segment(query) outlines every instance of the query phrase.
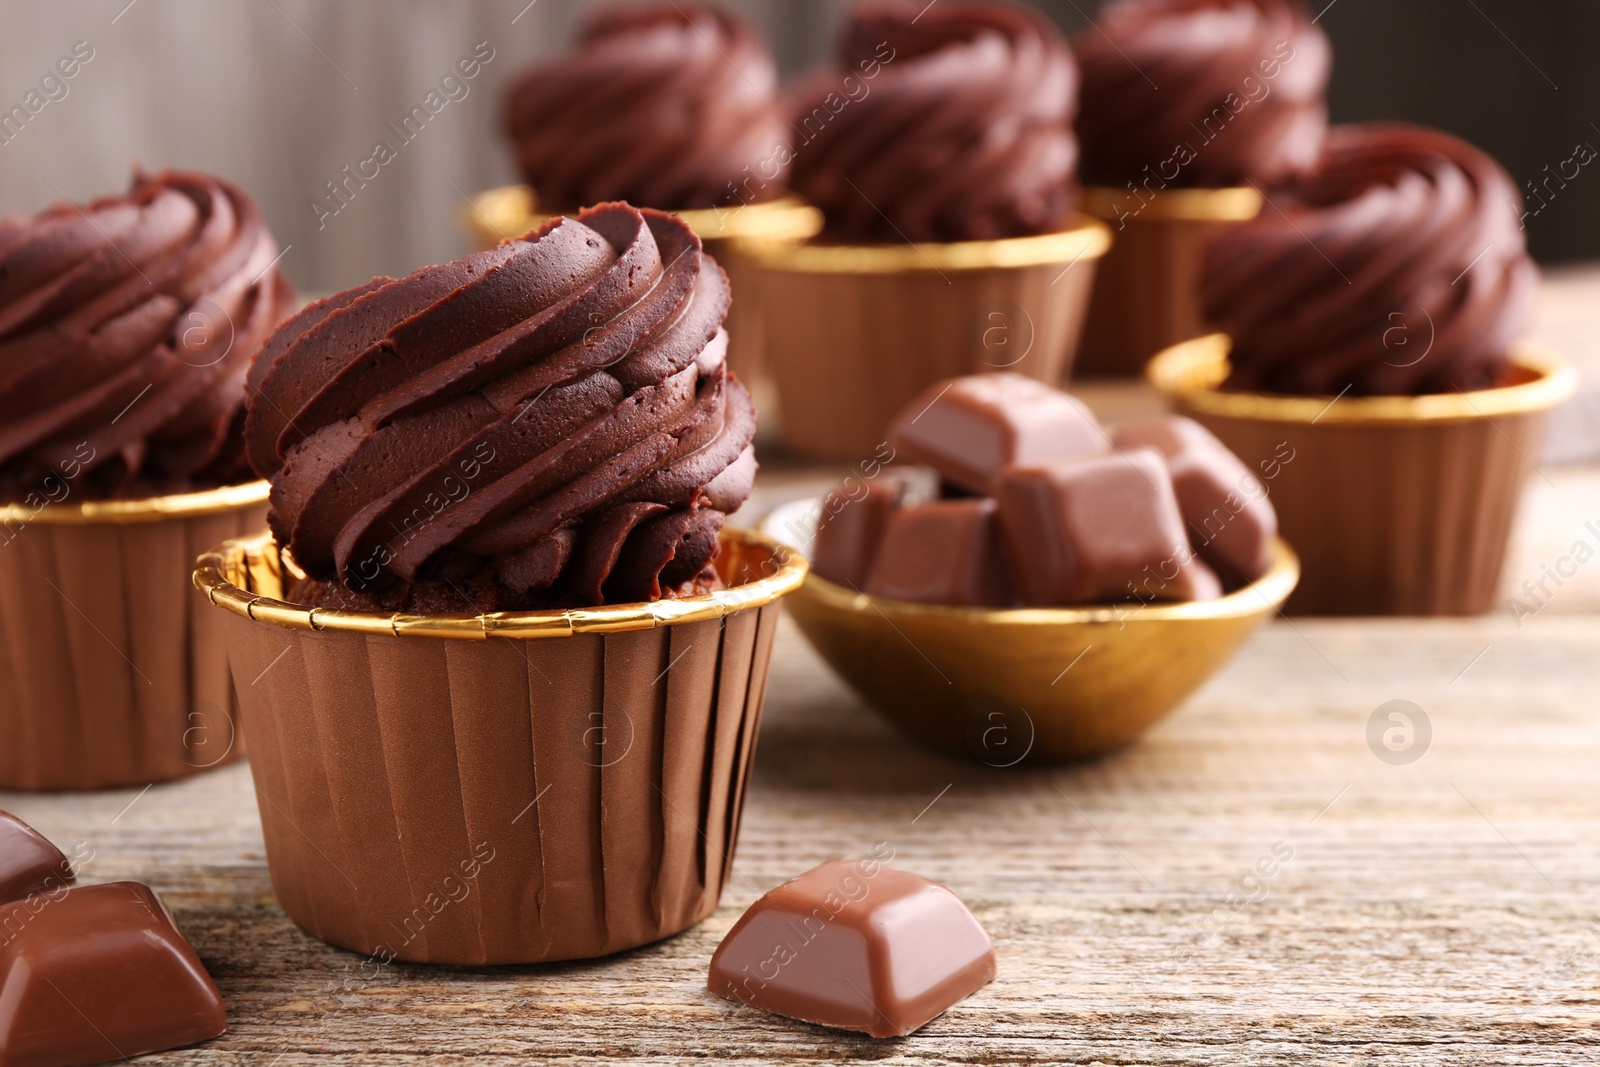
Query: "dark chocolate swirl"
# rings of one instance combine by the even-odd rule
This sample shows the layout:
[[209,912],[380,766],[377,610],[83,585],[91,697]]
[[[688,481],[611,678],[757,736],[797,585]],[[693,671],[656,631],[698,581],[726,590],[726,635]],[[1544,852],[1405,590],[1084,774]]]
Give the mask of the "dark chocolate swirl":
[[609,203],[550,223],[527,237],[399,279],[381,278],[308,307],[271,337],[252,371],[252,400],[246,434],[252,464],[273,482],[271,529],[314,581],[294,595],[303,602],[364,609],[429,611],[508,610],[651,600],[706,578],[724,516],[747,498],[753,475],[754,410],[745,388],[724,369],[728,280],[676,216]]
[[1488,155],[1445,133],[1411,126],[1334,127],[1316,170],[1277,192],[1257,220],[1221,231],[1206,250],[1202,295],[1208,319],[1233,336],[1231,387],[1310,395],[1416,394],[1491,387],[1502,379],[1510,346],[1529,325],[1537,279],[1519,223],[1521,198],[1511,177]]
[[741,17],[700,4],[607,8],[587,20],[571,53],[529,70],[512,83],[506,96],[505,123],[520,167],[545,212],[562,212],[613,199],[669,211],[772,197],[780,190],[782,180],[746,179],[768,161],[783,136],[782,117],[775,101],[777,76],[774,62],[755,29]]
[[129,193],[84,204],[58,203],[36,216],[0,219],[0,500],[23,500],[67,478],[73,496],[88,499],[153,496],[248,480],[240,439],[246,371],[265,337],[293,305],[293,290],[273,267],[280,253],[254,202],[229,182],[198,173],[168,172],[149,176],[136,172]]
[[824,211],[828,236],[849,241],[953,241],[1030,235],[1061,229],[1075,206],[1077,144],[1071,127],[1077,98],[1077,72],[1064,38],[1042,15],[1022,7],[905,3],[864,5],[853,13],[842,40],[837,68],[809,76],[793,91],[791,124],[798,137],[793,146],[792,186]]
[[1123,188],[1129,181],[1141,186],[1154,175],[1152,187],[1223,187],[1255,182],[1270,185],[1313,163],[1327,123],[1325,96],[1331,65],[1331,47],[1300,0],[1119,0],[1104,11],[1096,25],[1080,32],[1072,41],[1082,69],[1081,112],[1078,128],[1083,154],[1081,169],[1085,183]]

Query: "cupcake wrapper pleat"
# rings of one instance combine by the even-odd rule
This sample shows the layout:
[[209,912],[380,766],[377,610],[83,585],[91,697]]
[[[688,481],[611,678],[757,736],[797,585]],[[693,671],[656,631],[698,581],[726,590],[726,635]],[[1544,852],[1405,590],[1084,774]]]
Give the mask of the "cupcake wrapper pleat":
[[688,928],[715,908],[729,871],[779,608],[770,604],[715,620],[627,632],[529,640],[464,641],[293,630],[233,615],[221,616],[240,693],[274,889],[292,920],[316,937],[376,957],[451,964],[505,964],[600,956],[648,943]]
[[189,581],[196,556],[218,542],[265,526],[264,503],[225,513],[148,522],[73,524],[38,523],[0,535],[0,596],[0,788],[47,790],[111,788],[178,778],[229,762],[243,753],[235,731],[236,705],[223,642],[212,609]]
[[898,413],[930,384],[945,378],[987,371],[1010,371],[1056,384],[1068,378],[1096,271],[1096,259],[1086,256],[1077,262],[1007,268],[850,274],[760,268],[756,271],[765,353],[778,390],[780,428],[786,446],[807,456],[856,460],[872,456]]

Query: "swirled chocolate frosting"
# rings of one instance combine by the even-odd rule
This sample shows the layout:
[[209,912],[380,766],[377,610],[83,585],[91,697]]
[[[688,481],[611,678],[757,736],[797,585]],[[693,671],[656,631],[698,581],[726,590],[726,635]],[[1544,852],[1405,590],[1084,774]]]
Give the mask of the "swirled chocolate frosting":
[[280,253],[254,202],[229,182],[195,172],[135,173],[129,193],[84,204],[58,203],[36,216],[0,218],[0,500],[135,498],[201,489],[249,479],[241,448],[245,374],[261,343],[293,305],[294,291],[273,267]]
[[849,241],[954,241],[1030,235],[1061,229],[1075,206],[1077,145],[1071,125],[1077,99],[1077,71],[1065,41],[1049,21],[1024,7],[899,3],[864,5],[853,13],[842,38],[837,66],[806,78],[791,94],[793,149],[791,185],[824,211],[827,237]]
[[705,587],[724,515],[740,506],[752,487],[755,414],[749,395],[724,366],[728,280],[676,216],[608,203],[550,223],[524,238],[396,280],[384,277],[309,306],[274,333],[252,369],[252,399],[246,433],[251,462],[272,482],[271,530],[312,579],[290,594],[299,602],[365,610],[490,611],[635,602]]
[[1519,223],[1521,197],[1511,177],[1485,153],[1443,132],[1409,126],[1357,126],[1331,129],[1318,168],[1282,189],[1256,220],[1218,233],[1206,249],[1202,297],[1208,319],[1233,336],[1231,387],[1312,395],[1414,394],[1487,388],[1501,382],[1510,346],[1529,325],[1537,279]]
[[1081,111],[1078,126],[1083,155],[1081,170],[1086,184],[1117,187],[1223,187],[1255,182],[1268,185],[1312,164],[1327,125],[1325,94],[1331,66],[1330,42],[1300,0],[1117,0],[1072,41],[1082,70]]
[[777,78],[774,62],[755,29],[739,16],[696,3],[606,8],[587,20],[574,48],[564,56],[530,69],[512,82],[505,99],[504,122],[525,180],[536,190],[540,210],[554,214],[609,200],[622,200],[667,211],[765,199],[781,191],[782,180],[772,152],[785,135],[775,96]]

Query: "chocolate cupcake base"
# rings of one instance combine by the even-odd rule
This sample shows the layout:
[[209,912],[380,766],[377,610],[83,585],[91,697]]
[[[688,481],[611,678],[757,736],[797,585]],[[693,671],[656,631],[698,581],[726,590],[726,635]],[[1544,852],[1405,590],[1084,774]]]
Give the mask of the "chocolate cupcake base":
[[480,616],[385,616],[301,608],[279,601],[287,562],[269,537],[231,542],[201,559],[195,582],[226,615],[220,617],[242,702],[273,885],[285,912],[309,934],[376,959],[455,964],[509,964],[601,956],[668,937],[713,911],[729,874],[782,596],[804,579],[805,563],[781,547],[729,530],[716,566],[732,588],[700,597],[586,610]]
[[1263,206],[1260,192],[1248,186],[1222,189],[1175,189],[1144,193],[1100,187],[1084,189],[1083,210],[1108,223],[1115,242],[1100,264],[1077,362],[1078,377],[1139,377],[1152,357],[1174,344],[1209,333],[1201,311],[1199,284],[1203,244],[1218,228],[1254,218]]
[[1151,363],[1149,376],[1180,412],[1201,422],[1260,474],[1276,507],[1282,534],[1300,553],[1304,574],[1287,610],[1313,615],[1475,615],[1493,608],[1519,499],[1540,452],[1548,411],[1574,394],[1577,375],[1562,359],[1524,346],[1513,353],[1510,381],[1503,387],[1475,392],[1401,397],[1294,397],[1226,391],[1228,338],[1213,334],[1169,349]]
[[1054,383],[1065,380],[1072,365],[1098,261],[1111,243],[1108,229],[1096,221],[1082,217],[1073,228],[1044,236],[939,244],[849,245],[797,242],[737,243],[736,250],[755,264],[757,298],[765,332],[764,345],[777,386],[782,440],[788,449],[817,459],[857,460],[874,455],[895,416],[927,386],[944,378],[1003,369]]
[[139,500],[76,504],[69,499],[37,508],[22,503],[0,507],[0,737],[0,789],[83,790],[139,785],[183,777],[238,759],[243,749],[235,733],[237,703],[225,664],[223,643],[205,602],[187,581],[195,555],[220,541],[265,527],[268,487],[264,482],[212,491]]

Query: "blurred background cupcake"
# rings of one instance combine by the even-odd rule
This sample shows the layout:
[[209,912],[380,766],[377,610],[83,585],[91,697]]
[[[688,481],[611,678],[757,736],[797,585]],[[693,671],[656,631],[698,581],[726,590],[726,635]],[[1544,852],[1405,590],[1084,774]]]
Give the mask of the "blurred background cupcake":
[[293,306],[293,290],[274,268],[280,252],[252,200],[230,182],[197,172],[135,173],[128,193],[0,220],[0,688],[0,788],[98,788],[175,778],[239,755],[233,736],[234,698],[214,631],[197,621],[204,606],[187,582],[190,560],[209,543],[259,527],[265,516],[266,486],[253,481],[243,450],[244,374],[263,340]]
[[[247,434],[251,459],[272,484],[271,535],[228,543],[202,561],[197,581],[217,606],[235,678],[246,683],[242,705],[274,888],[288,915],[316,937],[362,952],[433,963],[512,963],[605,955],[677,933],[715,909],[730,862],[777,623],[775,600],[800,582],[806,565],[775,545],[721,528],[752,490],[755,413],[747,392],[725,366],[728,281],[681,219],[614,203],[549,222],[533,235],[398,279],[382,277],[314,304],[278,331],[258,358]],[[477,891],[415,941],[394,947],[389,921],[416,886],[453,876],[463,857],[477,857]]]
[[[504,96],[504,129],[525,184],[480,194],[467,218],[484,246],[525,233],[549,215],[574,212],[582,206],[615,200],[680,213],[734,278],[736,293],[744,289],[741,262],[728,246],[729,238],[807,237],[821,224],[817,214],[785,194],[788,180],[787,129],[777,98],[777,68],[757,29],[740,14],[704,4],[627,4],[606,7],[587,16],[569,52],[526,69],[509,84]],[[747,301],[730,310],[730,366],[751,380],[762,376],[760,321]]]
[[1228,332],[1169,349],[1151,368],[1156,383],[1242,455],[1292,454],[1273,490],[1284,529],[1304,558],[1306,577],[1290,607],[1312,613],[1466,614],[1486,611],[1493,601],[1521,488],[1541,445],[1547,409],[1572,395],[1575,376],[1562,360],[1519,345],[1529,326],[1538,277],[1519,226],[1520,196],[1506,172],[1484,153],[1447,134],[1418,127],[1379,125],[1334,128],[1315,167],[1272,193],[1271,211],[1212,237],[1204,253],[1203,293],[1206,316]]
[[1002,367],[1052,382],[1064,375],[1073,355],[1096,260],[1108,244],[1105,228],[1076,216],[1076,67],[1060,31],[1038,14],[1023,7],[878,3],[855,8],[841,36],[836,64],[806,77],[791,91],[792,186],[825,214],[824,232],[814,240],[753,248],[785,446],[807,455],[837,458],[868,456],[894,413],[929,383],[957,374]]
[[1327,121],[1325,95],[1331,68],[1331,45],[1301,0],[1113,0],[1095,23],[1072,38],[1083,78],[1078,132],[1082,143],[1085,210],[1109,222],[1117,240],[1100,268],[1078,368],[1085,374],[1136,376],[1150,357],[1167,346],[1204,333],[1197,288],[1199,245],[1217,226],[1251,219],[1262,206],[1261,192],[1313,164]]

